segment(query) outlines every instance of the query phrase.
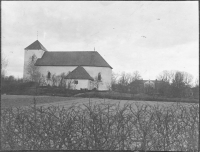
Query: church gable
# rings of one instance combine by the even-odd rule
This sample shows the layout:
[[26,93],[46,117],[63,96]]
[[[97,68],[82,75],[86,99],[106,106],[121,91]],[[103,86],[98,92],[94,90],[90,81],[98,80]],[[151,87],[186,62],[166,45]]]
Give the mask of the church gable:
[[90,80],[94,80],[83,67],[79,66],[78,67],[68,74],[65,78],[66,79],[83,79]]

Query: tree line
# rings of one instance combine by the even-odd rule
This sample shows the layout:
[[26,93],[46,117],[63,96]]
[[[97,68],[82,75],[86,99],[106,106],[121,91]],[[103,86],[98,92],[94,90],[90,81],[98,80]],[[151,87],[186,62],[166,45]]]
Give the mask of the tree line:
[[193,76],[187,72],[181,71],[176,70],[170,71],[165,70],[158,75],[154,81],[154,86],[149,85],[145,86],[143,79],[141,75],[138,71],[133,72],[132,74],[123,72],[120,74],[112,73],[112,78],[111,87],[113,91],[117,91],[119,92],[136,94],[141,93],[145,93],[145,89],[151,89],[153,90],[149,93],[156,93],[162,96],[171,97],[185,98],[188,97],[198,97],[199,87],[199,81],[197,78],[194,85],[193,82]]

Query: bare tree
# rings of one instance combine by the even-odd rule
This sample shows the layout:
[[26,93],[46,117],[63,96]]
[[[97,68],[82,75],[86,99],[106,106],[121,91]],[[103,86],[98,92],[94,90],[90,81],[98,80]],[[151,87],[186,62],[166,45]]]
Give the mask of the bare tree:
[[119,80],[119,83],[124,86],[127,86],[130,81],[130,74],[128,74],[124,72],[123,71]]
[[158,78],[156,79],[161,80],[165,82],[171,83],[175,73],[175,71],[170,71],[164,70],[166,71],[161,72],[159,76],[156,77]]
[[46,76],[42,75],[41,76],[40,81],[40,85],[45,86],[47,86],[47,81]]
[[100,80],[98,76],[97,75],[94,79],[93,83],[94,87],[98,90],[101,84],[102,86],[103,83],[101,78]]
[[186,72],[182,71],[169,71],[165,70],[156,78],[164,83],[161,83],[159,89],[159,93],[164,94],[168,96],[181,97],[185,97],[192,96],[192,91],[191,89],[193,77],[192,75]]
[[192,75],[186,72],[176,71],[172,80],[172,85],[171,83],[172,88],[172,92],[174,97],[183,97],[188,96],[187,94],[189,93],[187,92],[192,90],[190,89],[192,84],[191,83],[193,79]]
[[199,87],[199,78],[196,78],[195,83],[195,87]]
[[116,84],[117,82],[117,80],[119,76],[119,74],[112,72],[111,79],[111,84]]
[[68,79],[66,82],[68,83],[66,85],[67,89],[72,89],[73,88],[72,85],[74,81],[72,79]]
[[131,77],[129,87],[129,91],[133,94],[135,94],[143,92],[143,86],[142,88],[143,84],[142,80],[141,82],[142,78],[139,72],[137,71],[133,72],[133,73]]
[[131,74],[123,72],[122,72],[121,76],[118,81],[118,91],[123,92],[127,92],[128,90],[128,86],[131,81]]
[[182,72],[183,74],[183,81],[185,85],[191,87],[192,86],[193,76],[190,74],[186,72]]
[[193,97],[199,99],[199,78],[196,78],[194,86],[192,89],[193,93]]
[[[65,73],[61,73],[59,77],[60,78],[59,81],[59,86],[62,87],[66,87],[66,83],[64,77],[65,79],[66,75]],[[69,73],[68,71],[68,73],[67,76]]]
[[139,72],[140,71],[134,71],[131,77],[131,82],[138,80],[141,80],[142,78]]
[[3,53],[2,52],[1,65],[1,77],[5,77],[7,65],[8,65],[8,61],[6,57],[5,57]]
[[53,74],[51,78],[52,82],[52,86],[57,86],[57,79],[56,74]]
[[28,66],[27,67],[27,71],[26,71],[29,76],[27,79],[28,79],[28,81],[38,82],[38,84],[41,80],[41,73],[39,71],[39,67],[35,66],[35,63],[37,59],[38,58],[34,55],[35,56],[30,57]]
[[112,90],[116,90],[117,88],[118,80],[119,74],[112,72],[111,81],[111,88]]

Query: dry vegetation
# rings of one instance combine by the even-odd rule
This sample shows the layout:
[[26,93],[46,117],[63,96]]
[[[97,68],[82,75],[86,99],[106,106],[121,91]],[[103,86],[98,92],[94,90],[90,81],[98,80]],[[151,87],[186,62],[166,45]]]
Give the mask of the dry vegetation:
[[93,104],[90,103],[83,106],[72,106],[68,108],[53,106],[45,108],[34,105],[28,108],[8,108],[2,110],[1,120],[2,148],[5,150],[11,150],[16,149],[20,150],[24,149],[33,150],[55,149],[96,150],[153,150],[173,150],[186,151],[197,150],[198,136],[199,112],[199,105],[197,104],[186,105],[180,104],[174,104],[170,106],[159,106],[143,105],[135,103],[131,104],[125,104],[122,106],[118,104],[103,103]]

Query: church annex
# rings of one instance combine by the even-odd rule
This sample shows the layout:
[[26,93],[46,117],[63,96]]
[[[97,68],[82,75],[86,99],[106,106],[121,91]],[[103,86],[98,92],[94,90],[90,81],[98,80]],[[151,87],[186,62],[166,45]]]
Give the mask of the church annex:
[[86,89],[91,90],[95,88],[99,90],[108,90],[111,83],[112,68],[103,58],[97,51],[60,51],[49,51],[37,40],[23,50],[25,50],[24,59],[24,71],[23,76],[24,80],[29,80],[30,75],[27,71],[28,66],[31,61],[35,59],[34,64],[38,69],[39,73],[44,77],[50,79],[52,75],[60,75],[64,72],[66,74],[65,79],[66,86],[70,85],[70,89],[75,89],[79,90],[82,89]]

